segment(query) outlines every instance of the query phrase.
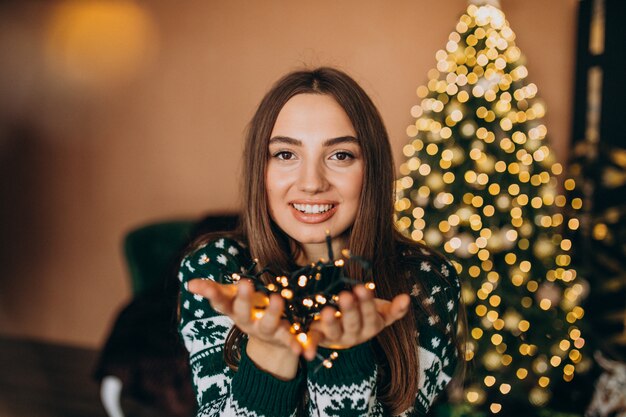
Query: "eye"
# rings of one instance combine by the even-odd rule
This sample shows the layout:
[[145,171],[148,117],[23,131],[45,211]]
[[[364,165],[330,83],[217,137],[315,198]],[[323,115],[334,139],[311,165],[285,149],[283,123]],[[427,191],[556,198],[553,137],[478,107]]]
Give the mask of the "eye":
[[295,154],[289,151],[280,151],[273,154],[272,157],[276,158],[280,160],[291,160],[295,158]]
[[349,160],[354,159],[354,155],[352,153],[345,151],[338,151],[331,155],[331,160],[332,159],[340,161],[345,161]]

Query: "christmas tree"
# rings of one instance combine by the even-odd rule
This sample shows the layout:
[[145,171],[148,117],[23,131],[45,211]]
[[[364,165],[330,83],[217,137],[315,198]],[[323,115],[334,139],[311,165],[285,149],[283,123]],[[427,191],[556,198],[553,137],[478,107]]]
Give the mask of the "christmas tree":
[[[477,5],[471,4],[460,18],[445,47],[436,53],[437,66],[429,71],[427,84],[416,89],[421,102],[410,110],[415,122],[406,129],[411,141],[402,150],[407,159],[400,167],[402,177],[397,181],[396,221],[398,229],[416,241],[423,241],[452,258],[464,284],[463,296],[468,312],[468,340],[465,359],[473,363],[463,400],[488,414],[513,415],[537,415],[537,410],[550,404],[554,384],[572,381],[576,373],[589,368],[590,360],[582,353],[585,343],[580,324],[585,312],[580,304],[585,288],[571,264],[569,232],[580,227],[577,218],[564,218],[565,208],[581,209],[582,199],[567,201],[557,180],[562,170],[546,140],[547,129],[541,120],[547,110],[537,96],[537,86],[527,81],[528,72],[521,51],[515,44],[515,35],[500,9],[490,4]],[[575,188],[574,180],[563,181],[566,191]]]

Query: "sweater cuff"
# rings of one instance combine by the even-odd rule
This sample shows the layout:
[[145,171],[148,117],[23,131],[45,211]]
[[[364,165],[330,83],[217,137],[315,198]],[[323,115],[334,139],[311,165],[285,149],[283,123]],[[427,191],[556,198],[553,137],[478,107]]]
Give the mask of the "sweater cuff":
[[319,347],[317,352],[325,358],[329,358],[332,352],[338,352],[338,357],[333,362],[333,367],[327,368],[321,366],[317,372],[312,371],[319,366],[319,361],[309,362],[308,365],[310,378],[315,379],[320,382],[333,385],[340,381],[344,381],[348,379],[360,380],[364,377],[369,377],[375,373],[376,365],[376,358],[369,342],[366,342],[359,345],[346,349],[331,349]]
[[233,378],[232,385],[233,395],[240,404],[251,410],[258,410],[269,416],[291,416],[297,407],[300,387],[304,377],[300,368],[294,379],[287,381],[281,380],[258,368],[248,356],[244,345],[241,350],[241,357],[238,370]]

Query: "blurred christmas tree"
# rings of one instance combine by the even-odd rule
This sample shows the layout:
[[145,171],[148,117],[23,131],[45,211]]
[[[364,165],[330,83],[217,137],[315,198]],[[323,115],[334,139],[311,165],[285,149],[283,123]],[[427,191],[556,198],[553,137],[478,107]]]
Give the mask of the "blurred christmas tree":
[[[559,192],[557,177],[562,171],[546,141],[547,130],[541,120],[546,108],[537,98],[537,86],[525,80],[528,74],[521,51],[515,44],[515,37],[502,11],[490,4],[477,5],[471,4],[461,17],[445,48],[436,53],[437,66],[428,73],[429,83],[416,89],[421,102],[410,110],[416,122],[406,129],[411,141],[403,150],[407,160],[400,168],[402,176],[397,182],[397,227],[409,236],[451,255],[465,284],[463,294],[468,310],[469,332],[466,359],[474,364],[464,395],[466,401],[488,414],[513,415],[536,415],[539,409],[550,403],[554,384],[573,381],[575,373],[589,367],[590,360],[581,353],[585,343],[579,321],[585,315],[580,303],[586,292],[586,285],[571,265],[569,232],[579,228],[577,218],[566,219],[563,215],[566,205],[579,210],[583,201],[577,197],[568,202]],[[564,182],[566,190],[574,189],[574,180]]]

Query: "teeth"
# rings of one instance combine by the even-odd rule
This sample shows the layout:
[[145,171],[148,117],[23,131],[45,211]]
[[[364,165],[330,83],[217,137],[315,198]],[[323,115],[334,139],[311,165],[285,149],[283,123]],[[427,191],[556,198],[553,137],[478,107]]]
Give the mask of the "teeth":
[[316,214],[323,213],[329,210],[334,207],[332,204],[313,205],[307,204],[293,204],[293,207],[302,212],[308,214]]

